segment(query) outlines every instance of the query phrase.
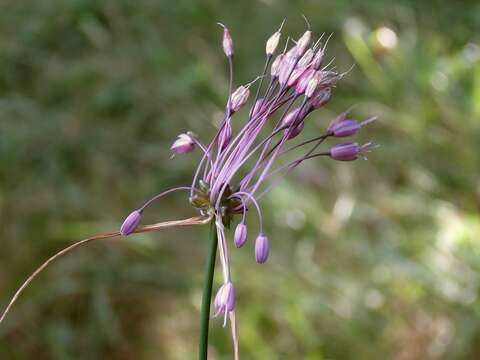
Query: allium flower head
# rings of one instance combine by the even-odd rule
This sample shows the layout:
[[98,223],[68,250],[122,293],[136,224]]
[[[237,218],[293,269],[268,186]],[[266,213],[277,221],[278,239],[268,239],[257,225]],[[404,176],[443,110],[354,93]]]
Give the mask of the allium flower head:
[[[349,120],[342,114],[329,125],[323,125],[323,131],[318,131],[318,126],[310,127],[305,123],[307,116],[316,121],[312,115],[327,104],[337,83],[345,74],[333,70],[331,62],[323,66],[326,53],[326,42],[322,44],[320,38],[315,41],[313,32],[307,29],[288,49],[288,40],[283,51],[275,56],[281,37],[282,24],[278,30],[267,39],[265,64],[262,72],[249,83],[234,86],[233,59],[233,40],[227,27],[223,26],[222,46],[228,62],[229,72],[228,95],[225,102],[225,111],[215,135],[207,143],[191,133],[181,134],[171,147],[174,154],[191,152],[195,149],[201,150],[201,156],[190,187],[176,188],[157,195],[143,206],[142,210],[155,200],[172,191],[188,189],[190,202],[201,214],[214,218],[217,234],[219,255],[222,267],[223,283],[215,298],[215,314],[223,314],[225,322],[230,314],[234,344],[238,344],[234,322],[235,292],[230,267],[230,258],[226,231],[236,216],[242,214],[242,219],[236,228],[233,238],[236,249],[242,247],[245,243],[247,236],[246,218],[247,210],[254,209],[259,221],[259,234],[255,241],[255,261],[261,264],[266,262],[270,253],[270,242],[263,230],[263,222],[260,200],[271,190],[272,186],[305,161],[314,158],[322,157],[343,161],[351,161],[363,156],[374,147],[369,143],[361,145],[355,142],[335,145],[324,151],[318,150],[323,143],[334,138],[354,136],[369,120],[360,123],[355,120]],[[126,229],[133,229],[136,221],[132,222]],[[248,111],[242,111],[242,107],[248,107]]]

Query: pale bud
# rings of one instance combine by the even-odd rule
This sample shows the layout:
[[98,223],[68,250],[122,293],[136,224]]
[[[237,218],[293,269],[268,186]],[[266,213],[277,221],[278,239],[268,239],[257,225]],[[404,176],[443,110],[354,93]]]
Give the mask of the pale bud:
[[312,36],[312,32],[309,30],[307,30],[297,42],[296,47],[296,51],[295,56],[300,57],[304,54],[306,50],[309,46],[311,41]]
[[276,77],[279,75],[279,71],[284,58],[285,58],[285,55],[283,54],[279,54],[275,59],[272,64],[271,67],[271,75],[272,77]]
[[246,102],[247,101],[250,94],[250,90],[246,87],[242,85],[234,91],[231,97],[230,108],[231,112],[237,112]]
[[278,31],[271,35],[270,38],[267,40],[266,45],[266,54],[270,56],[271,55],[274,53],[278,45],[281,35],[282,34]]
[[317,71],[311,78],[309,81],[305,91],[305,96],[308,98],[312,97],[312,96],[314,93],[321,80],[321,76],[320,72]]
[[223,27],[224,30],[222,44],[224,52],[227,57],[232,57],[234,53],[233,41],[230,33],[227,27],[220,23],[218,23],[219,25]]
[[286,57],[282,62],[279,71],[279,76],[278,80],[279,82],[282,86],[286,84],[290,76],[291,75],[296,63],[295,59],[290,57]]
[[298,63],[298,66],[303,67],[308,66],[311,62],[313,58],[314,54],[314,52],[310,47],[301,58]]

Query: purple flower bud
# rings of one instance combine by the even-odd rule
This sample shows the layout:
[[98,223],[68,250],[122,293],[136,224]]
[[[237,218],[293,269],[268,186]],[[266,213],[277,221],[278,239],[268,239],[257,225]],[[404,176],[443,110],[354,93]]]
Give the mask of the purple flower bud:
[[255,244],[255,254],[256,262],[260,264],[262,264],[266,262],[268,258],[269,254],[269,243],[268,239],[265,235],[261,234],[257,237]]
[[230,312],[234,310],[235,306],[235,289],[232,283],[228,281],[221,286],[218,291],[215,297],[214,302],[214,317],[219,315],[219,314],[223,313],[225,318],[224,323],[224,327],[226,324],[226,315]]
[[218,140],[220,149],[223,150],[228,146],[231,140],[232,136],[232,129],[230,121],[230,119],[228,119],[221,131]]
[[294,122],[299,122],[303,120],[307,114],[305,109],[304,108],[301,112],[299,111],[303,108],[299,107],[291,111],[283,118],[282,123],[283,126],[287,127],[291,126]]
[[293,130],[291,129],[284,130],[287,135],[287,140],[293,139],[294,138],[299,135],[304,128],[304,123],[303,121],[297,124]]
[[315,92],[312,97],[311,104],[313,108],[313,109],[317,109],[325,105],[330,100],[331,94],[331,88],[327,88],[323,89],[320,89]]
[[303,72],[296,85],[295,92],[299,95],[304,93],[310,80],[315,73],[315,69],[309,69],[304,72]]
[[345,143],[343,144],[338,144],[331,148],[329,152],[331,157],[336,160],[343,161],[350,161],[354,160],[358,158],[358,156],[370,151],[373,147],[372,143],[368,143],[361,145],[357,143]]
[[315,55],[312,61],[312,65],[313,69],[318,70],[319,70],[323,62],[324,54],[324,49],[322,48],[320,48]]
[[250,113],[250,117],[253,118],[257,116],[260,112],[262,109],[263,104],[265,99],[261,98],[257,100]]
[[120,234],[123,236],[127,236],[133,232],[134,232],[140,222],[141,218],[141,214],[137,209],[127,216],[127,217],[122,224],[120,228]]
[[222,44],[224,52],[227,57],[232,57],[234,53],[233,41],[230,33],[227,27],[220,23],[218,23],[219,25],[223,27],[224,30]]
[[355,120],[351,120],[347,119],[347,120],[336,122],[330,126],[326,131],[336,137],[347,137],[353,135],[358,132],[358,131],[361,127],[361,125]]
[[187,134],[180,134],[177,139],[172,145],[170,149],[172,150],[174,154],[182,154],[187,153],[193,151],[195,147],[195,143],[191,135]]
[[238,248],[242,247],[245,243],[247,239],[247,227],[245,223],[239,223],[236,228],[235,230],[234,237],[234,243],[237,248]]
[[231,97],[231,101],[230,106],[232,112],[237,112],[246,102],[247,101],[250,94],[250,90],[247,87],[243,86],[238,87],[233,93]]

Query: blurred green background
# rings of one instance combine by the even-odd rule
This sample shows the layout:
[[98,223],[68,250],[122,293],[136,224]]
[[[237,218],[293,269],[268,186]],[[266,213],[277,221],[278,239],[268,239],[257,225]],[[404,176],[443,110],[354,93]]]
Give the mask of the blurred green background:
[[[0,306],[4,306],[19,284],[46,258],[63,247],[96,232],[117,229],[124,216],[155,193],[173,186],[189,184],[199,152],[169,160],[169,146],[179,132],[193,130],[203,139],[211,137],[225,102],[227,83],[225,60],[220,46],[221,30],[214,22],[221,21],[231,28],[236,48],[236,84],[245,83],[261,72],[265,40],[287,16],[285,32],[297,37],[306,29],[301,14],[306,14],[315,33],[334,33],[328,48],[328,59],[334,56],[339,70],[356,67],[340,82],[328,107],[313,117],[304,135],[320,132],[335,115],[353,104],[356,118],[378,115],[380,120],[361,132],[360,141],[373,140],[382,145],[365,161],[334,163],[325,159],[306,163],[263,201],[266,231],[271,240],[271,257],[265,266],[255,265],[252,246],[257,226],[252,216],[248,246],[232,252],[242,359],[480,359],[480,176],[480,3],[476,1],[397,1],[175,0],[69,0],[23,1],[3,0],[0,7]],[[195,359],[207,227],[172,230],[91,244],[57,262],[30,286],[0,329],[0,359]],[[194,214],[183,193],[162,200],[143,218],[145,223],[186,217]],[[230,333],[215,319],[211,327],[211,359],[232,359]]]

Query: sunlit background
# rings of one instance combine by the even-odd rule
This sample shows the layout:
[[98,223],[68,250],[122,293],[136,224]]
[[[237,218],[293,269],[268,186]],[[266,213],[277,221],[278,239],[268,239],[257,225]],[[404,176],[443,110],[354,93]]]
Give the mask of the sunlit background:
[[[193,130],[204,140],[212,136],[224,105],[227,88],[226,66],[220,43],[222,30],[214,23],[221,21],[230,27],[236,47],[235,84],[251,81],[262,69],[265,40],[287,16],[285,32],[297,38],[305,29],[304,13],[316,33],[334,33],[327,50],[339,70],[353,69],[339,84],[328,107],[310,119],[304,135],[321,132],[334,116],[355,104],[351,115],[361,120],[376,114],[380,119],[360,132],[359,141],[373,140],[381,145],[367,160],[340,164],[323,158],[306,163],[263,201],[265,228],[271,242],[271,257],[265,265],[255,265],[253,253],[256,219],[249,222],[251,236],[245,248],[232,250],[242,359],[386,359],[480,359],[480,79],[480,2],[472,1],[359,0],[355,1],[88,0],[2,1],[0,6],[0,304],[3,308],[21,281],[56,250],[96,232],[116,230],[124,216],[155,193],[177,185],[189,184],[199,152],[170,160],[169,146],[180,131]],[[58,261],[25,292],[0,330],[0,359],[196,359],[203,265],[206,255],[207,227],[171,230],[92,244]],[[182,193],[159,201],[146,215],[144,223],[188,217],[195,213]],[[211,359],[232,359],[230,333],[217,319],[211,325]]]

